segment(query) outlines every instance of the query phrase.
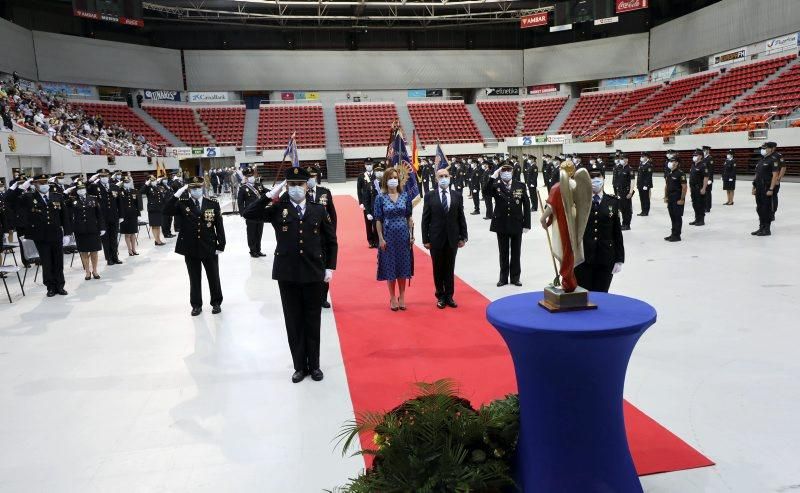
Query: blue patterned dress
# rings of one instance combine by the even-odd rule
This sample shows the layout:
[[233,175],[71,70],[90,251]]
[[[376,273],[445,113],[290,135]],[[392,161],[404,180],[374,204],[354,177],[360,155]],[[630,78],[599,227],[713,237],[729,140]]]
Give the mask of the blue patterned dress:
[[383,234],[387,247],[385,251],[378,249],[377,280],[381,281],[385,280],[408,279],[413,276],[413,263],[408,222],[408,218],[412,216],[412,202],[410,196],[403,191],[393,203],[388,194],[383,193],[376,198],[373,214],[376,221],[381,221],[383,228]]

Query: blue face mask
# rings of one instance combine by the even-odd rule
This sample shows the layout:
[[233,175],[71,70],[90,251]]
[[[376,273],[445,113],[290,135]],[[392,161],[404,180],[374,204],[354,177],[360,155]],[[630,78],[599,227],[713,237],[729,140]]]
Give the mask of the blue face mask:
[[506,172],[501,172],[500,176],[503,181],[508,182],[512,179],[512,173],[508,171],[504,171]]
[[196,200],[201,198],[203,195],[203,190],[200,188],[195,188],[197,189],[192,189],[190,192],[192,198]]
[[41,194],[46,194],[49,192],[50,186],[48,185],[42,185],[38,186],[38,189]]
[[450,178],[448,177],[443,177],[438,180],[439,187],[442,189],[446,189],[449,187],[450,183]]
[[298,204],[303,201],[306,195],[304,188],[301,186],[290,186],[288,189],[288,194],[290,198],[293,202],[298,203]]

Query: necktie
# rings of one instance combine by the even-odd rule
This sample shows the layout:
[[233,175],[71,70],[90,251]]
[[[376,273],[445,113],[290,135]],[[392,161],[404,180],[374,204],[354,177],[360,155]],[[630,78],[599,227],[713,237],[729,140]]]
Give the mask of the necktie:
[[442,204],[445,211],[446,212],[448,212],[449,208],[448,200],[447,197],[447,193],[444,191],[442,191]]
[[302,218],[303,214],[302,213],[302,208],[299,204],[298,206],[297,204],[296,209],[298,216]]
[[593,197],[593,205],[595,208],[599,206],[600,204],[600,196],[597,194],[596,193]]
[[42,195],[42,198],[45,204],[45,206],[48,206],[48,200],[46,195]]
[[195,209],[199,211],[199,201],[197,199],[193,199],[194,204],[195,208]]

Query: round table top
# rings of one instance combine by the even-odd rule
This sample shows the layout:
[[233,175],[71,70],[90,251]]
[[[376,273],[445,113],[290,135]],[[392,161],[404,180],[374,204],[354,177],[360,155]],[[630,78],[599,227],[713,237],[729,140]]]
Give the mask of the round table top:
[[650,305],[638,299],[612,294],[596,292],[589,292],[589,301],[597,305],[597,309],[551,313],[537,304],[544,296],[542,291],[513,295],[496,300],[487,306],[486,315],[490,323],[499,329],[525,333],[549,332],[554,333],[609,333],[634,332],[644,330],[656,321],[656,310]]

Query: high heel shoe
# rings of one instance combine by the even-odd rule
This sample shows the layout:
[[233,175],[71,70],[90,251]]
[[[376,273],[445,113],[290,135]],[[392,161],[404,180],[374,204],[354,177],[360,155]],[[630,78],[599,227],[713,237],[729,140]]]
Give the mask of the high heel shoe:
[[134,257],[135,256],[137,256],[140,254],[137,252],[133,252]]
[[400,308],[393,303],[394,302],[390,301],[390,309],[395,312],[399,310]]
[[98,273],[93,273],[92,276],[94,279],[99,279],[102,277],[97,274]]
[[86,277],[85,275],[85,280],[87,280],[87,281],[92,279],[92,276],[91,275],[87,275]]
[[399,310],[404,311],[407,309],[407,308],[404,301],[403,302],[399,302],[398,300],[398,306]]

